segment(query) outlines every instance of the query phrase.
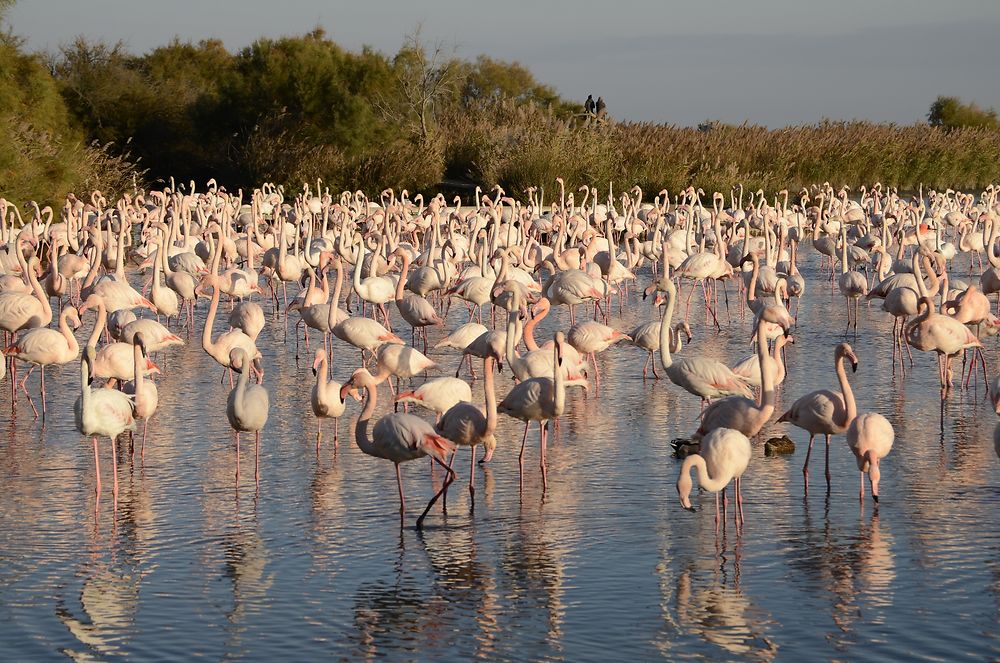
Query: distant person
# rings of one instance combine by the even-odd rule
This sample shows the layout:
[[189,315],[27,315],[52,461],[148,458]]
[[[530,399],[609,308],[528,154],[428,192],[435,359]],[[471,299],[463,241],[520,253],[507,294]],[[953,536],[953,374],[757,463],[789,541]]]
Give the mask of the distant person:
[[600,118],[604,116],[606,112],[606,104],[603,99],[604,98],[599,96],[596,102],[595,109],[596,116]]
[[592,115],[596,113],[596,106],[594,101],[592,95],[588,95],[584,105],[586,114]]

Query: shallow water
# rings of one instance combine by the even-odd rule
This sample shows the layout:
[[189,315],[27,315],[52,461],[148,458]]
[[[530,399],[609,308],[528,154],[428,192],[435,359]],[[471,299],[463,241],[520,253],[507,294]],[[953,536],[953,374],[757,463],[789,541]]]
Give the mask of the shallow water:
[[[229,383],[196,341],[157,360],[166,367],[143,463],[120,450],[118,505],[112,504],[109,443],[102,441],[103,495],[95,503],[92,447],[74,430],[72,405],[79,391],[79,365],[48,371],[49,420],[43,429],[21,397],[15,419],[4,404],[0,434],[0,646],[3,660],[154,658],[376,657],[431,660],[591,660],[668,658],[897,660],[901,658],[1000,658],[1000,466],[991,446],[995,417],[982,387],[956,391],[941,411],[933,356],[915,352],[915,367],[905,380],[891,378],[891,319],[875,306],[863,310],[857,340],[850,338],[862,364],[852,379],[860,410],[883,412],[895,426],[897,442],[882,466],[881,505],[874,514],[870,497],[858,507],[858,471],[841,435],[831,445],[832,492],[825,493],[820,439],[806,498],[801,470],[807,434],[795,428],[771,423],[763,438],[786,431],[799,446],[794,456],[765,457],[759,443],[744,481],[746,529],[715,532],[713,495],[693,496],[698,513],[681,510],[674,486],[679,467],[669,441],[694,430],[699,400],[664,380],[641,380],[642,350],[619,345],[600,356],[601,392],[571,390],[560,436],[549,443],[549,487],[542,492],[536,427],[529,434],[523,489],[519,489],[517,452],[523,425],[501,416],[495,460],[477,473],[476,512],[469,513],[468,450],[460,452],[446,517],[435,507],[421,533],[413,521],[443,477],[422,460],[403,465],[410,512],[401,530],[392,464],[360,453],[349,432],[360,405],[351,401],[335,453],[330,422],[318,458],[309,399],[311,352],[295,363],[292,327],[272,319],[260,338],[272,410],[263,436],[261,488],[254,488],[252,439],[243,441],[240,485],[234,480],[235,442],[224,413]],[[843,337],[843,297],[816,274],[817,253],[805,250],[807,286],[777,412],[807,390],[836,386],[831,350]],[[691,315],[696,338],[683,350],[733,361],[749,353],[749,320],[725,322],[721,335],[706,325],[695,300]],[[650,307],[633,294],[617,327],[626,330],[652,316]],[[343,381],[357,365],[358,354],[337,340],[333,376]],[[539,339],[569,322],[561,309],[542,323]],[[435,353],[444,375],[458,364],[454,351]],[[465,321],[464,307],[455,303],[447,328]],[[511,385],[507,371],[497,381],[501,399]],[[432,328],[432,343],[447,332]]]

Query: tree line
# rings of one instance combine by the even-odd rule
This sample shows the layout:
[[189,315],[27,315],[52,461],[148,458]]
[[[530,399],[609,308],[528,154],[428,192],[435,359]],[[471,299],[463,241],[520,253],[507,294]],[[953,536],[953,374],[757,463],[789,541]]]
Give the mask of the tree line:
[[932,106],[929,122],[908,127],[860,122],[829,122],[778,129],[710,123],[698,128],[627,122],[589,123],[581,105],[562,98],[522,65],[484,57],[464,61],[440,45],[429,45],[414,31],[391,57],[368,48],[347,52],[318,29],[301,36],[262,38],[233,53],[216,39],[194,43],[177,40],[138,56],[122,46],[79,38],[52,55],[26,53],[23,42],[8,31],[0,35],[0,193],[11,201],[53,201],[68,191],[98,188],[111,193],[141,186],[215,178],[232,191],[270,181],[296,188],[319,177],[331,190],[360,189],[375,193],[387,186],[425,192],[448,186],[500,185],[517,197],[530,185],[551,185],[557,175],[578,183],[627,182],[647,189],[676,191],[691,184],[724,190],[736,182],[769,191],[826,180],[853,185],[878,180],[901,187],[930,186],[973,187],[999,180],[1000,140],[995,114],[944,96]]

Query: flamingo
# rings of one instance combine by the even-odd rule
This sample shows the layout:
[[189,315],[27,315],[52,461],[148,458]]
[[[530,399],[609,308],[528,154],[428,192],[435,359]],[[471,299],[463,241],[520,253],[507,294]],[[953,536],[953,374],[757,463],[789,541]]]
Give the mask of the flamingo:
[[400,501],[400,521],[402,525],[405,514],[405,499],[400,468],[401,463],[428,455],[446,470],[447,474],[441,489],[433,496],[416,522],[417,529],[421,529],[425,518],[433,505],[455,478],[455,473],[445,462],[449,454],[455,451],[455,444],[438,434],[429,423],[414,415],[394,413],[386,415],[377,421],[369,439],[368,426],[377,402],[377,381],[364,369],[358,369],[341,388],[341,401],[350,390],[360,387],[366,389],[366,401],[355,428],[355,442],[364,454],[392,461],[395,465],[397,484]]
[[397,403],[410,403],[430,409],[441,416],[457,403],[471,401],[472,395],[470,385],[463,380],[453,377],[441,377],[424,383],[414,390],[399,393],[396,398]]
[[858,359],[850,345],[846,343],[842,343],[835,347],[834,364],[841,390],[837,392],[823,389],[811,392],[797,399],[787,411],[779,418],[777,422],[788,422],[810,433],[809,446],[803,469],[806,490],[808,490],[808,467],[815,435],[824,434],[826,443],[826,466],[825,473],[828,490],[830,486],[829,455],[830,436],[845,432],[857,414],[856,402],[844,368],[844,359],[850,359],[853,373],[857,371]]
[[[212,287],[213,291],[209,310],[204,325],[202,333],[202,346],[205,352],[224,368],[237,369],[243,366],[232,366],[233,348],[241,348],[249,358],[258,360],[262,357],[253,339],[240,329],[233,329],[220,335],[213,340],[212,335],[216,313],[218,308],[221,292],[221,288],[218,283],[218,278],[210,274],[203,278],[197,290],[200,294],[205,287]],[[230,372],[230,382],[232,385],[232,376]]]
[[261,306],[255,302],[249,301],[241,301],[235,305],[229,316],[229,323],[232,328],[241,330],[256,343],[257,338],[265,325],[265,319],[263,310]]
[[184,345],[185,341],[180,337],[172,333],[162,324],[150,318],[143,318],[132,321],[123,327],[118,337],[119,341],[131,344],[138,334],[142,334],[145,345],[145,353],[158,352],[167,348]]
[[149,348],[147,347],[144,333],[139,331],[134,334],[134,379],[124,385],[123,391],[133,397],[134,409],[134,417],[143,419],[143,431],[140,454],[140,458],[144,460],[144,449],[149,420],[156,411],[158,404],[158,390],[154,382],[144,379],[142,368],[148,359]]
[[846,232],[846,224],[843,224],[841,232],[841,275],[838,281],[838,286],[841,292],[847,300],[848,310],[848,327],[852,325],[851,313],[853,302],[853,327],[857,330],[860,298],[868,294],[868,284],[866,278],[859,272],[848,269],[848,244]]
[[[715,401],[704,410],[701,423],[695,436],[700,437],[716,429],[735,429],[749,438],[757,435],[773,414],[775,407],[775,366],[768,365],[767,342],[761,329],[766,322],[774,323],[783,318],[777,315],[771,315],[770,311],[779,307],[769,306],[763,309],[758,317],[757,328],[757,357],[761,372],[761,393],[759,402],[740,396],[732,396]],[[789,328],[782,326],[786,334]]]
[[134,405],[129,396],[122,392],[104,388],[92,389],[93,365],[96,354],[94,347],[89,345],[84,348],[81,364],[81,394],[74,403],[74,415],[76,428],[80,433],[93,439],[97,496],[101,494],[101,482],[98,445],[98,436],[110,437],[111,443],[114,480],[113,493],[117,501],[118,489],[116,437],[125,431],[134,428]]
[[485,411],[468,401],[459,402],[447,410],[435,427],[438,433],[457,445],[470,447],[470,467],[469,490],[471,503],[474,508],[475,445],[482,444],[486,452],[482,462],[488,462],[491,458],[496,445],[495,433],[497,425],[497,406],[494,383],[494,363],[500,355],[489,355],[484,360],[484,373]]
[[35,408],[25,387],[25,382],[37,366],[41,369],[41,384],[40,388],[43,421],[46,413],[45,367],[49,365],[62,365],[75,360],[79,355],[79,345],[73,333],[81,324],[80,318],[76,308],[68,305],[59,316],[59,331],[44,327],[25,330],[4,352],[11,358],[34,364],[20,384],[33,410]]
[[322,434],[323,418],[333,418],[335,427],[334,446],[336,450],[339,446],[339,419],[343,414],[346,408],[346,402],[341,395],[341,384],[336,381],[327,379],[328,373],[328,359],[325,349],[316,350],[312,371],[316,377],[316,381],[312,389],[310,402],[313,413],[317,419],[316,451],[318,455]]
[[662,286],[666,293],[666,312],[660,330],[660,351],[661,365],[671,381],[689,392],[701,398],[703,407],[710,399],[730,395],[742,395],[749,398],[751,394],[748,384],[727,366],[716,360],[700,357],[687,356],[678,361],[673,361],[670,353],[669,332],[675,306],[676,290],[671,280],[665,276]]
[[[498,406],[498,411],[525,422],[525,430],[518,459],[523,476],[523,455],[530,421],[538,421],[540,433],[540,464],[543,481],[543,490],[547,488],[547,471],[545,459],[547,422],[562,415],[565,408],[565,381],[567,369],[563,359],[565,336],[562,331],[557,331],[554,338],[553,353],[554,379],[546,377],[533,377],[520,382],[512,389]],[[508,339],[512,335],[508,331]]]
[[[135,379],[132,344],[122,342],[113,342],[105,345],[97,351],[91,367],[93,376],[106,378],[110,381],[116,380],[120,382]],[[87,344],[95,348],[106,325],[108,313],[103,296],[95,293],[90,295],[80,308],[80,313],[93,308],[97,308],[97,320]],[[161,372],[159,367],[147,358],[143,370],[145,375]]]
[[586,321],[572,326],[567,336],[568,343],[579,352],[588,356],[594,368],[595,374],[595,387],[600,388],[600,375],[595,356],[597,352],[603,352],[615,343],[621,340],[631,341],[631,336],[595,321]]
[[983,346],[978,338],[963,324],[954,318],[934,312],[934,306],[930,297],[922,297],[917,304],[922,312],[910,322],[905,330],[905,336],[908,343],[919,350],[926,351],[935,351],[939,356],[939,377],[943,397],[950,392],[952,381],[951,360],[964,349]]
[[873,500],[878,505],[879,499],[878,489],[880,476],[879,465],[881,459],[887,456],[891,450],[894,439],[894,431],[890,422],[879,413],[862,413],[854,418],[847,430],[847,442],[856,459],[858,468],[861,473],[860,492],[860,501],[864,502],[864,473],[868,472]]
[[720,523],[719,494],[733,480],[736,505],[734,512],[738,526],[744,522],[741,478],[748,466],[752,453],[751,445],[747,436],[737,430],[726,428],[715,428],[701,441],[699,453],[687,456],[682,464],[676,485],[682,507],[693,512],[689,497],[692,487],[691,468],[697,469],[699,485],[703,489],[716,493],[716,508],[715,523],[717,532]]
[[[230,424],[236,433],[237,446],[236,477],[239,481],[240,432],[255,432],[255,483],[259,485],[259,469],[260,435],[267,421],[269,412],[269,398],[267,390],[259,384],[247,384],[251,360],[250,356],[242,346],[234,346],[230,351],[229,365],[239,373],[237,384],[230,392],[227,399],[226,413]],[[263,374],[262,370],[258,368],[258,374]]]

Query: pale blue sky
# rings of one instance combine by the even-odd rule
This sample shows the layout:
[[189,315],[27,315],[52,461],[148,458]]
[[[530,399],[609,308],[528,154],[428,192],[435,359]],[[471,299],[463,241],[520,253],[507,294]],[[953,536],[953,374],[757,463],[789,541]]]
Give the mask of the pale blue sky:
[[176,37],[186,40],[220,37],[230,50],[238,50],[260,36],[297,35],[321,25],[332,39],[353,51],[367,44],[388,55],[397,52],[405,34],[421,23],[424,37],[457,47],[457,55],[471,58],[480,53],[525,64],[540,79],[571,99],[603,94],[615,118],[691,125],[707,118],[772,125],[856,118],[905,123],[923,120],[931,102],[939,94],[955,95],[1000,109],[1000,87],[995,81],[1000,56],[1000,0],[847,0],[824,2],[805,0],[704,0],[697,2],[607,0],[593,5],[575,0],[508,0],[492,3],[452,0],[335,2],[320,0],[169,1],[103,0],[19,0],[6,17],[14,32],[26,38],[30,49],[55,50],[78,35],[109,41],[123,40],[132,52],[143,53]]

